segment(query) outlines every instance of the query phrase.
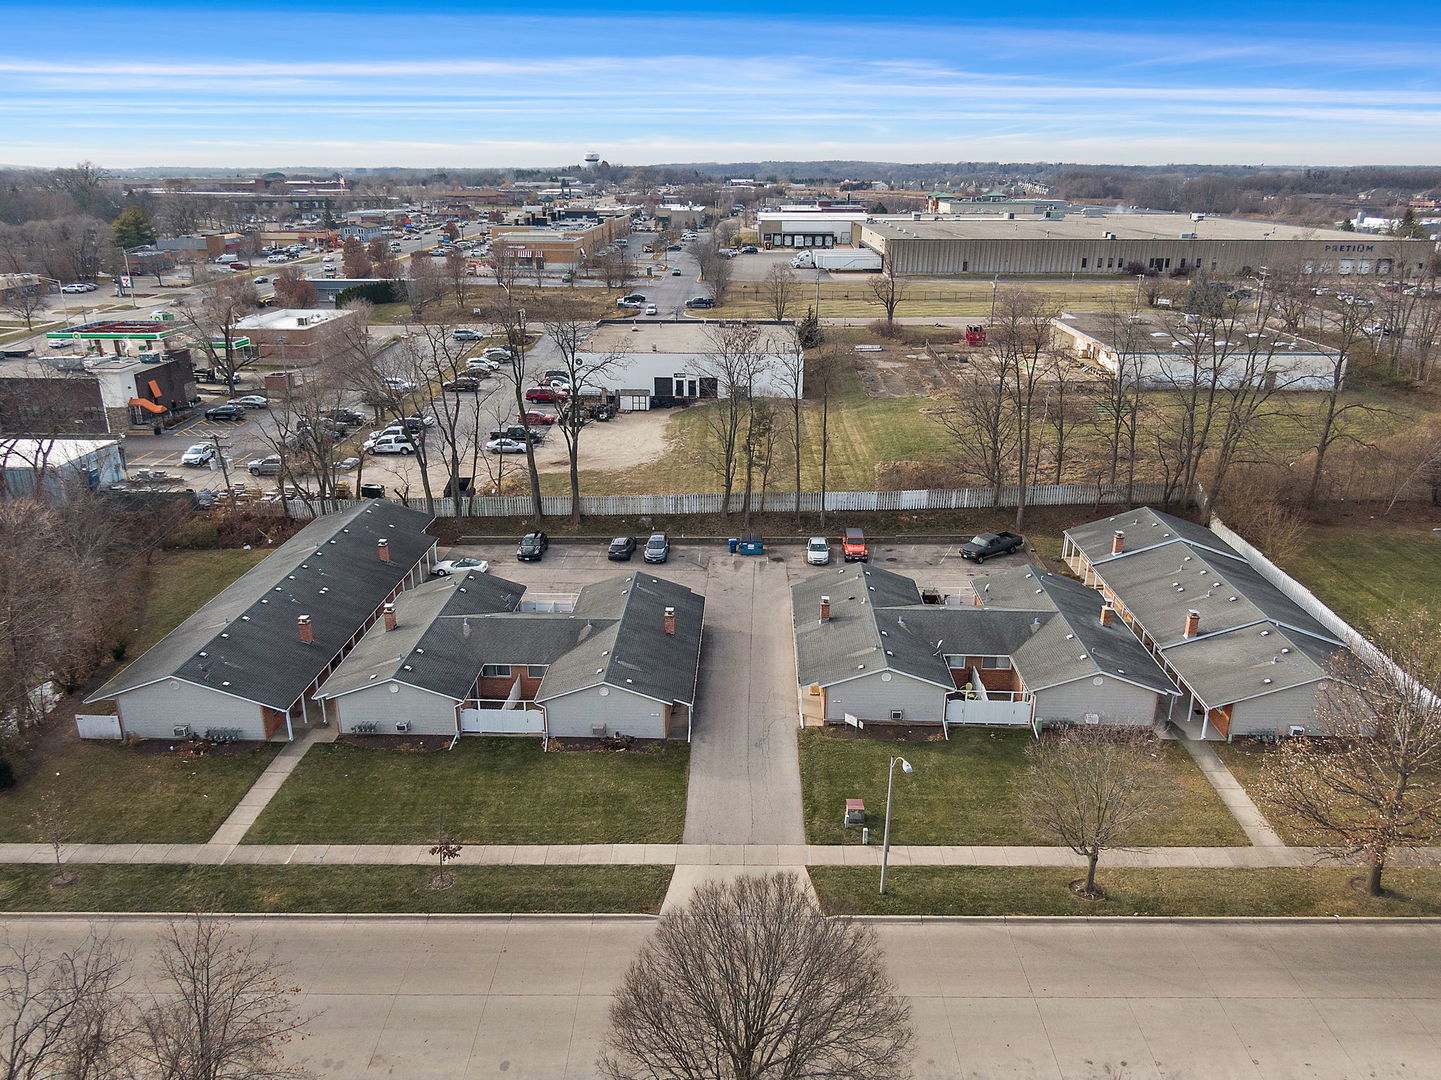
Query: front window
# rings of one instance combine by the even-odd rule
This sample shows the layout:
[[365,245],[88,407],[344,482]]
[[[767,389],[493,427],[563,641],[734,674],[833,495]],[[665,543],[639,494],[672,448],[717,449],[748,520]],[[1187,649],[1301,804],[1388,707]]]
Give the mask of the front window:
[[481,676],[484,678],[502,678],[509,677],[512,673],[510,664],[485,664],[482,669]]
[[1003,670],[1012,668],[1010,657],[985,657],[982,661],[982,668],[992,670]]

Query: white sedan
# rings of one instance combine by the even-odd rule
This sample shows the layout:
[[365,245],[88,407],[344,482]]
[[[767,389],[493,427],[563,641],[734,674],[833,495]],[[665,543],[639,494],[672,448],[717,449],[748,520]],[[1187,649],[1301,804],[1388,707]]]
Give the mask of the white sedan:
[[262,395],[246,395],[229,400],[226,404],[230,404],[252,409],[261,409],[269,407],[268,399]]
[[215,453],[214,445],[208,443],[192,444],[182,455],[180,461],[180,465],[199,467],[207,465],[214,459]]
[[472,570],[481,573],[488,573],[489,565],[487,561],[480,559],[467,557],[439,562],[432,567],[431,577],[443,577]]
[[486,451],[497,454],[518,454],[526,452],[526,444],[518,440],[507,438],[490,439],[486,444]]

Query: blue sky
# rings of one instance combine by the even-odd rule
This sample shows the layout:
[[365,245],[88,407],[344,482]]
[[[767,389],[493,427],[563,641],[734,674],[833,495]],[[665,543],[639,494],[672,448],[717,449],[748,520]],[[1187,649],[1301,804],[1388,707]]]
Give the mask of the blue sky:
[[1329,0],[1171,5],[1174,17],[1157,19],[1155,3],[918,6],[881,20],[876,2],[681,2],[650,10],[564,2],[535,6],[294,0],[23,4],[0,1],[0,163],[51,166],[89,159],[106,166],[550,166],[574,163],[592,149],[614,163],[841,158],[908,161],[996,161],[1441,164],[1441,24],[1434,3],[1399,0],[1368,21],[1364,5]]

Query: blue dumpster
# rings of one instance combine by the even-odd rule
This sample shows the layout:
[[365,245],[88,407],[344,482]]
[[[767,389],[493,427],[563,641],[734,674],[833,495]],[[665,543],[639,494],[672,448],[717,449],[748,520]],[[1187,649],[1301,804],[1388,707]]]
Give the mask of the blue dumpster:
[[764,555],[764,542],[761,534],[753,532],[743,533],[739,540],[739,553],[743,555]]
[[733,555],[738,552],[739,538],[728,538],[728,552]]

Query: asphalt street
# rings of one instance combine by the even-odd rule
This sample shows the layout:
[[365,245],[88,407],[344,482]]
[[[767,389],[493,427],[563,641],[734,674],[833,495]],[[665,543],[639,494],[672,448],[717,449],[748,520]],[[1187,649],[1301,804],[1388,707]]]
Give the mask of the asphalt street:
[[[917,1036],[911,1065],[916,1080],[1408,1080],[1441,1075],[1441,928],[1434,923],[1165,921],[1097,920],[879,920],[875,925],[899,991],[910,999]],[[272,917],[236,919],[236,926],[292,965],[287,982],[305,990],[297,1010],[317,1013],[307,1037],[287,1048],[290,1059],[335,1080],[571,1080],[595,1077],[594,1060],[606,1032],[609,995],[649,932],[650,919],[603,917]],[[8,936],[30,935],[64,947],[82,938],[92,920],[80,917],[14,917],[5,925]],[[97,920],[120,942],[135,949],[144,976],[161,919],[121,917]]]

